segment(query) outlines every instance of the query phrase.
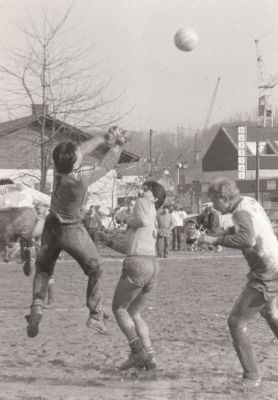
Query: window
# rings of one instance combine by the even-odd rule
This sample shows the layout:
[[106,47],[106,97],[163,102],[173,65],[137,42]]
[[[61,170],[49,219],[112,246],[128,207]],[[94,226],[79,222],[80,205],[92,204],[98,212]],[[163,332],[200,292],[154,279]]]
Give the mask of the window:
[[276,180],[274,179],[270,180],[267,180],[266,185],[266,189],[269,190],[276,190]]

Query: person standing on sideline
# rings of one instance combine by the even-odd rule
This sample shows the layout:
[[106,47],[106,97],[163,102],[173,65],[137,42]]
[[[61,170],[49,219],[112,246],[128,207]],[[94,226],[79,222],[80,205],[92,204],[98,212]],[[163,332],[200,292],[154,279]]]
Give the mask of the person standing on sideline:
[[160,208],[164,202],[166,197],[166,193],[164,187],[158,183],[153,181],[148,181],[143,183],[141,196],[136,201],[133,210],[130,215],[122,213],[117,217],[127,224],[127,229],[123,238],[118,240],[108,235],[101,233],[103,240],[107,246],[117,251],[126,255],[121,276],[115,290],[113,300],[112,309],[119,327],[127,339],[130,347],[131,352],[128,358],[120,367],[121,370],[126,370],[134,367],[139,368],[151,369],[156,367],[156,362],[154,356],[154,351],[150,337],[148,325],[141,315],[141,311],[147,300],[150,293],[156,285],[159,267],[155,249],[156,243],[156,210]]
[[261,380],[251,342],[248,336],[248,324],[258,312],[266,321],[273,333],[278,339],[278,242],[269,219],[261,205],[255,199],[245,196],[241,196],[239,190],[234,182],[226,178],[216,178],[209,186],[208,195],[215,208],[223,214],[231,213],[234,225],[219,236],[204,236],[201,240],[208,244],[221,245],[227,247],[241,249],[250,269],[247,278],[247,284],[235,304],[228,319],[228,323],[234,346],[243,369],[243,382],[249,386],[259,386]]
[[85,214],[84,223],[85,226],[90,236],[95,244],[97,245],[98,241],[98,231],[102,229],[103,229],[102,220],[95,207],[93,206],[94,205],[90,206],[89,211]]
[[164,207],[163,205],[163,212],[157,214],[157,254],[159,258],[163,258],[161,257],[167,258],[168,256],[168,252],[170,244],[170,239],[172,226],[171,221],[171,215],[169,211],[169,206],[165,205]]
[[178,207],[179,206],[174,206],[174,208],[170,215],[171,215],[172,235],[172,250],[181,250],[181,236],[183,231],[184,225],[184,220],[187,216],[187,214],[183,209]]
[[[39,254],[36,260],[36,272],[34,278],[31,311],[26,317],[27,323],[27,335],[32,338],[39,334],[39,324],[43,316],[43,309],[49,277],[53,275],[55,264],[61,251],[65,251],[75,259],[88,277],[87,292],[87,303],[90,313],[86,325],[99,333],[105,334],[107,330],[104,323],[104,314],[102,306],[102,299],[101,278],[102,272],[100,259],[97,249],[83,223],[88,186],[102,177],[117,164],[124,144],[127,140],[127,134],[115,126],[109,130],[108,134],[96,136],[78,146],[69,141],[58,144],[53,151],[54,169],[54,181],[51,199],[50,211],[46,218],[41,239],[41,246]],[[104,142],[112,143],[112,147],[99,164],[81,168],[81,163],[84,156],[89,154]]]
[[[216,236],[220,234],[221,230],[220,224],[220,220],[218,212],[213,206],[212,203],[205,208],[204,212],[200,214],[197,218],[197,223],[207,230],[208,235],[212,236]],[[211,250],[215,249],[216,252],[221,252],[223,248],[219,245],[215,245],[217,246],[209,246],[210,251]]]

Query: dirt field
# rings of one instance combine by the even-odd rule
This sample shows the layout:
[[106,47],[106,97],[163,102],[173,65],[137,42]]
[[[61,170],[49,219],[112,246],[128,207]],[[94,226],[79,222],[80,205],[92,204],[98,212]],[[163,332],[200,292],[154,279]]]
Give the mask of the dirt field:
[[[246,391],[240,385],[241,368],[235,354],[228,331],[226,319],[234,301],[244,285],[247,268],[239,253],[226,252],[218,254],[191,254],[185,258],[173,252],[171,258],[162,260],[159,287],[153,295],[145,312],[151,330],[158,361],[158,368],[154,371],[132,371],[123,373],[116,369],[117,364],[126,358],[127,344],[116,325],[112,316],[108,323],[110,335],[105,337],[94,333],[85,326],[88,312],[85,306],[86,279],[75,263],[70,261],[59,262],[55,273],[56,299],[55,308],[45,312],[39,336],[33,339],[27,338],[24,316],[30,302],[32,280],[23,275],[20,265],[13,263],[7,264],[1,263],[0,320],[1,339],[0,356],[0,400],[112,400],[116,399],[133,400],[233,400],[278,400],[278,344],[260,317],[249,326],[263,377],[263,383],[260,388]],[[104,291],[105,307],[109,312],[113,290],[120,272],[121,258],[105,258]]]

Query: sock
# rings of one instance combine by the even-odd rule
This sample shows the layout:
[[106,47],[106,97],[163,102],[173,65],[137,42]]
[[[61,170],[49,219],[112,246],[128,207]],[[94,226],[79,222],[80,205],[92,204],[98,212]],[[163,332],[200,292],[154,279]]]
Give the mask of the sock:
[[149,356],[151,356],[151,358],[154,358],[155,352],[154,353],[154,348],[151,346],[147,347],[146,346],[146,350]]
[[131,352],[134,354],[140,353],[143,349],[144,348],[140,338],[138,337],[137,337],[133,339],[129,342],[130,349],[131,347]]

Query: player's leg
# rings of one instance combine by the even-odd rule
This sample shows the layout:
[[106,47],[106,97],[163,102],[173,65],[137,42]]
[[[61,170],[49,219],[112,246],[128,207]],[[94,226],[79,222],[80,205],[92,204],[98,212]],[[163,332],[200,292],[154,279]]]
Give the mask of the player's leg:
[[23,265],[23,271],[26,276],[30,276],[32,274],[33,266],[33,260],[34,260],[32,256],[33,242],[33,241],[31,237],[27,239],[26,238],[24,242],[23,257],[24,264]]
[[102,280],[101,278],[102,274],[101,263],[98,251],[87,230],[81,223],[77,225],[71,225],[63,226],[63,233],[60,242],[62,249],[72,256],[80,265],[84,272],[88,276],[87,293],[87,306],[90,311],[90,315],[86,325],[100,333],[108,333],[103,320],[102,293]]
[[142,291],[141,287],[131,281],[126,277],[121,277],[116,287],[113,298],[112,309],[118,325],[121,330],[127,339],[130,347],[131,352],[127,360],[121,364],[120,369],[125,370],[134,367],[143,368],[148,361],[148,355],[141,338],[138,334],[137,331],[135,322],[129,313],[128,309],[132,303]]
[[233,342],[234,347],[236,351],[243,369],[243,378],[252,381],[255,385],[260,383],[260,378],[253,347],[248,335],[248,323],[266,304],[263,293],[254,288],[247,286],[239,297],[232,310],[228,319],[228,323]]
[[[25,239],[22,243],[23,249],[23,261],[24,259],[23,271],[26,276],[30,276],[32,274],[33,266],[38,255],[40,246],[38,242],[43,230],[45,220],[43,218],[39,218],[35,210],[32,210],[32,224],[29,230],[29,236],[25,235]],[[30,217],[28,221],[31,221]]]
[[154,288],[157,280],[158,268],[158,264],[155,257],[134,256],[125,258],[121,277],[115,290],[112,307],[115,317],[120,328],[128,340],[131,350],[131,355],[125,363],[121,367],[121,369],[127,369],[133,366],[149,368],[153,368],[157,365],[149,361],[155,358],[150,338],[149,329],[146,323],[143,319],[140,312],[148,297],[148,293]]
[[148,354],[148,360],[145,365],[147,369],[151,369],[156,367],[155,354],[152,342],[150,337],[150,333],[149,328],[146,322],[143,318],[141,312],[149,298],[149,294],[150,292],[143,289],[131,304],[128,308],[128,312],[132,318],[135,324],[136,331],[138,336],[141,340]]
[[33,281],[33,298],[30,315],[26,317],[28,323],[27,328],[27,335],[30,337],[36,337],[39,331],[39,324],[42,318],[48,286],[49,279],[53,274],[55,264],[61,250],[59,246],[59,239],[61,234],[57,220],[50,215],[46,219],[42,235],[40,251],[36,260],[36,270]]
[[54,279],[51,275],[48,281],[47,299],[47,305],[46,307],[48,308],[52,306],[53,306],[54,302]]
[[266,304],[260,311],[261,315],[262,315],[277,338],[278,338],[278,297],[275,297],[275,298]]

